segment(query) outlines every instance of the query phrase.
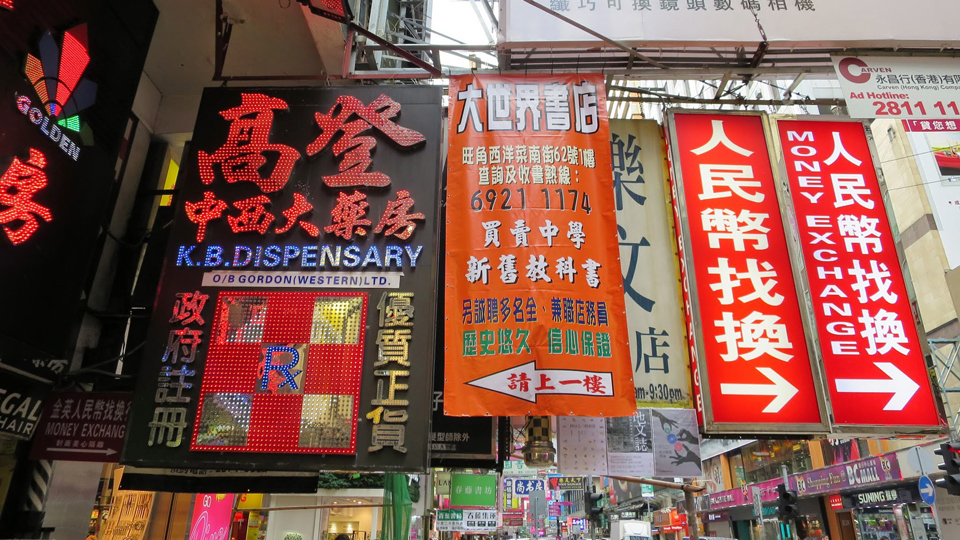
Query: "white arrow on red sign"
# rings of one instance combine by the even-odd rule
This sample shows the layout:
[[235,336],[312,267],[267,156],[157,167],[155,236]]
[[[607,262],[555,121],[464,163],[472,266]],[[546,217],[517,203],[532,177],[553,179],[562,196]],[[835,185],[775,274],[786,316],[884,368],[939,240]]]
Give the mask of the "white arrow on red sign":
[[874,362],[876,366],[887,375],[888,379],[836,379],[836,385],[837,391],[843,393],[889,393],[893,394],[883,410],[892,411],[902,411],[916,393],[920,386],[895,365],[888,362]]
[[536,403],[539,395],[580,395],[602,397],[614,396],[612,372],[595,372],[576,370],[536,369],[534,361],[528,363],[503,370],[471,381],[466,384]]
[[771,368],[767,367],[757,367],[758,371],[770,380],[773,384],[721,383],[721,393],[728,395],[774,396],[773,400],[763,409],[763,413],[777,413],[799,392],[797,388]]

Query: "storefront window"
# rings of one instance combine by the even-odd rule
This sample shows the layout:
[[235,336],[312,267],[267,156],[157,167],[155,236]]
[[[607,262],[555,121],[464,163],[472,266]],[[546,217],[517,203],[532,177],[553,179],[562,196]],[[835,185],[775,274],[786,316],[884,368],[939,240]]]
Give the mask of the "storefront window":
[[833,465],[861,459],[870,455],[869,447],[867,439],[830,439],[822,442],[823,455],[826,466]]
[[812,469],[812,464],[807,441],[776,440],[774,441],[758,441],[742,448],[740,454],[744,471],[744,480],[747,484],[762,482],[782,475],[781,466],[786,466],[788,474],[804,471]]
[[894,510],[890,508],[878,508],[876,509],[866,509],[858,511],[856,519],[860,534],[860,540],[907,540],[901,538],[896,516]]

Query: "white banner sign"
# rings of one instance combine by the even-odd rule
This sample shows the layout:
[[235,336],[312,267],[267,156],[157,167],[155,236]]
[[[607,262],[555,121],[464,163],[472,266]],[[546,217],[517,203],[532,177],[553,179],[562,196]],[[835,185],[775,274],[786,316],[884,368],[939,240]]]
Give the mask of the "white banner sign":
[[334,272],[311,272],[281,271],[277,272],[261,271],[213,271],[204,273],[201,286],[230,287],[252,287],[261,288],[296,287],[304,289],[317,288],[386,288],[395,289],[399,287],[402,272],[364,273]]
[[668,189],[664,171],[665,163],[660,126],[653,120],[611,120],[610,125],[615,197],[621,262],[637,405],[641,407],[663,407],[692,408],[688,354],[681,301],[679,270],[672,210],[667,198]]
[[834,55],[833,60],[849,114],[853,118],[870,118],[955,119],[960,117],[960,59],[923,57],[847,56]]
[[[754,11],[770,42],[782,45],[834,46],[843,44],[895,46],[904,44],[953,47],[960,38],[955,22],[960,19],[960,3],[953,0],[925,0],[922,9],[899,0],[536,0],[541,4],[603,35],[635,45],[678,44],[755,44],[762,39]],[[502,0],[501,5],[500,42],[511,45],[561,43],[588,47],[599,40],[521,0]]]

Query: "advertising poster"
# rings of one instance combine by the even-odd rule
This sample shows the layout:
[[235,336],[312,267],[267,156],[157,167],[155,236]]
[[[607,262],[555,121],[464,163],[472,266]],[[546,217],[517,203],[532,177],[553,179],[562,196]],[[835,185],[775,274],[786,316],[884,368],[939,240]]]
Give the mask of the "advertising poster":
[[650,412],[652,417],[653,445],[655,464],[655,469],[660,476],[692,477],[702,477],[702,463],[700,455],[700,440],[695,411],[687,409],[655,409]]
[[672,478],[680,477],[689,478],[702,476],[700,441],[695,411],[691,409],[638,409],[634,416],[602,419],[587,417],[559,417],[557,430],[558,462],[561,474]]
[[941,422],[928,374],[922,347],[866,134],[861,122],[802,120],[778,120],[777,125],[800,234],[800,244],[806,266],[824,368],[833,409],[834,423],[839,426],[893,426],[938,427]]
[[832,58],[846,105],[850,117],[868,119],[878,118],[949,119],[955,120],[960,118],[960,104],[957,100],[957,91],[960,86],[960,63],[954,58],[890,56],[854,56],[835,54]]
[[440,89],[395,86],[324,88],[208,88],[203,95],[190,153],[182,165],[178,187],[180,200],[151,323],[122,462],[141,467],[181,467],[184,462],[207,468],[278,470],[423,470],[427,467],[436,307],[440,120]]
[[195,497],[188,540],[224,540],[230,535],[234,506],[235,494],[197,494]]
[[443,411],[451,416],[546,415],[630,415],[636,408],[618,254],[615,207],[605,95],[601,74],[527,76],[475,75],[452,77],[448,157],[447,228],[445,297],[446,377]]
[[610,120],[611,148],[617,224],[627,317],[637,405],[641,407],[665,407],[692,408],[689,365],[682,306],[673,212],[669,199],[669,187],[667,182],[665,149],[661,127],[653,120]]
[[668,122],[673,156],[673,168],[686,283],[684,289],[691,344],[700,382],[697,408],[707,433],[748,432],[746,426],[769,431],[824,431],[823,418],[786,238],[762,117],[756,114],[704,114],[671,111]]

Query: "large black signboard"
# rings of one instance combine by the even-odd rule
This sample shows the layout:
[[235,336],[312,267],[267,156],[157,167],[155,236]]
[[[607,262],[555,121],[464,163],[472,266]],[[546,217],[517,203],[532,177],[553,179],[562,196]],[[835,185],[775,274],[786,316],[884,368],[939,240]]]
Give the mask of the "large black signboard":
[[0,363],[50,380],[64,370],[82,288],[102,224],[107,223],[118,157],[158,12],[151,1],[31,0],[12,3],[12,10],[0,9],[0,262]]
[[427,462],[435,330],[436,258],[441,124],[439,87],[330,87],[303,89],[208,89],[203,96],[190,153],[179,179],[180,201],[154,311],[122,462],[148,467],[209,467],[287,470],[424,470]]

